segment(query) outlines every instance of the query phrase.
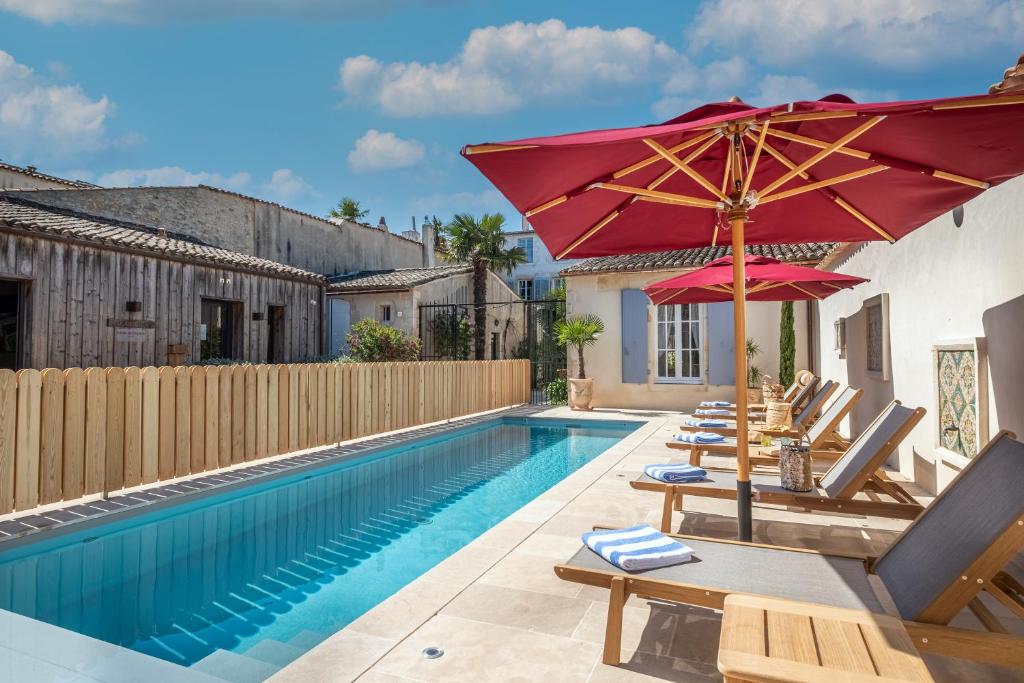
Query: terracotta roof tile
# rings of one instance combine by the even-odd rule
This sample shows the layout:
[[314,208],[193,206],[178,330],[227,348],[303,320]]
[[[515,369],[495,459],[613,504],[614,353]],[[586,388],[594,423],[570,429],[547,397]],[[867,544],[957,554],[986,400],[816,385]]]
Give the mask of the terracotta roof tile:
[[16,172],[31,177],[46,181],[65,185],[71,188],[92,188],[97,186],[90,183],[78,180],[70,180],[43,173],[31,167],[22,167],[0,161],[0,169]]
[[[720,245],[715,247],[707,247],[659,252],[590,258],[560,271],[562,275],[569,276],[610,272],[637,272],[699,267],[715,259],[731,254],[731,246]],[[745,247],[748,253],[772,257],[784,262],[797,263],[817,263],[836,247],[835,243],[801,243],[795,244],[751,245]]]
[[362,271],[343,275],[329,277],[328,291],[337,293],[368,291],[403,291],[439,279],[460,274],[469,273],[473,270],[469,264],[452,264],[426,268],[412,268]]
[[155,255],[187,260],[288,277],[323,282],[322,276],[280,263],[215,247],[186,236],[160,231],[152,227],[120,222],[40,205],[20,199],[0,196],[0,225],[27,231],[96,244],[151,252]]

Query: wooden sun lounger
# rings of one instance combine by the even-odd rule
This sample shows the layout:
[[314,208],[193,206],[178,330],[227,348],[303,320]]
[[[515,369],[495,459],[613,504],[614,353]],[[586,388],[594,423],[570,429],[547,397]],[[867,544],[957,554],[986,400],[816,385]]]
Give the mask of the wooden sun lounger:
[[[781,487],[778,472],[752,472],[750,476],[755,502],[800,507],[810,510],[909,519],[917,518],[923,508],[910,494],[884,474],[880,469],[886,458],[907,436],[927,412],[922,408],[910,409],[894,400],[867,428],[815,483],[815,488],[808,492],[794,492]],[[672,484],[659,481],[644,474],[630,483],[633,489],[660,492],[664,495],[661,526],[663,532],[671,531],[672,510],[682,510],[682,499],[685,495],[736,500],[736,471],[722,468],[708,468],[708,479],[699,482]],[[859,493],[869,494],[869,499],[854,498]],[[881,500],[879,494],[888,495],[893,501]]]
[[[774,438],[779,438],[787,436],[793,438],[800,438],[803,434],[816,420],[829,399],[840,386],[829,379],[795,417],[791,428],[786,430],[766,430],[766,425],[754,423],[749,426],[751,430],[769,434]],[[725,427],[707,427],[691,426],[686,424],[679,426],[682,432],[708,432],[720,434],[724,436],[736,436],[735,420],[728,420],[733,424]],[[693,416],[689,419],[699,420],[703,416]],[[712,415],[705,419],[715,419]]]
[[[788,388],[783,396],[782,401],[791,403],[791,408],[794,415],[798,412],[805,403],[816,393],[816,389],[820,380],[815,375],[808,384],[802,386],[795,383]],[[751,403],[747,407],[748,416],[753,415],[762,415],[767,408],[767,403]],[[730,411],[730,416],[735,419],[735,403],[723,408]]]
[[[584,546],[567,562],[553,567],[560,579],[610,590],[603,661],[614,666],[620,662],[623,609],[629,595],[722,610],[726,596],[733,594],[765,596],[878,613],[888,611],[901,618],[917,646],[932,653],[1024,668],[1024,638],[1006,635],[1003,624],[977,597],[983,590],[1008,608],[1017,618],[1024,619],[1024,586],[1003,569],[1024,544],[1024,500],[1019,485],[1024,476],[1024,445],[1005,431],[959,473],[956,478],[878,558],[823,553],[807,550],[690,536],[673,536],[695,550],[691,562],[642,572],[624,572]],[[971,609],[990,633],[945,627],[964,607]]]
[[[811,447],[812,455],[819,460],[836,460],[850,443],[838,430],[840,423],[852,410],[863,394],[863,390],[846,387],[825,410],[817,421],[807,429],[806,435]],[[724,442],[711,444],[692,444],[675,441],[666,442],[669,448],[690,451],[690,464],[700,466],[703,453],[731,456],[736,456],[736,437],[726,437]],[[778,463],[777,449],[780,444],[776,438],[770,447],[760,447],[750,457],[751,465]]]

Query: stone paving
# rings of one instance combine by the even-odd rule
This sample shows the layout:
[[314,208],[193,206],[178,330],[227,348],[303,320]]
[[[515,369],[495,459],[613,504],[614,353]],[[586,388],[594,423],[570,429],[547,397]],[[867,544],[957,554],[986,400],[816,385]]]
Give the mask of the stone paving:
[[[364,683],[531,681],[605,683],[612,682],[721,680],[716,667],[721,614],[711,610],[664,604],[633,597],[625,609],[622,664],[613,668],[600,662],[607,609],[607,591],[558,580],[551,569],[578,550],[581,533],[598,524],[620,526],[645,521],[656,525],[660,518],[660,497],[631,489],[627,483],[647,464],[681,456],[663,445],[677,429],[679,414],[630,411],[597,411],[586,416],[572,412],[572,419],[640,419],[646,425],[368,613],[277,674],[274,682],[357,681]],[[878,554],[908,522],[843,515],[820,515],[760,505],[755,508],[755,541],[860,554]],[[729,538],[735,535],[735,502],[688,497],[673,523],[682,532]],[[929,661],[938,680],[1024,680],[1020,672],[994,671],[954,660]],[[430,646],[443,648],[444,656],[428,660],[421,652]],[[565,417],[570,414],[563,408],[546,411],[542,416]],[[967,626],[978,624],[966,613],[958,623]]]

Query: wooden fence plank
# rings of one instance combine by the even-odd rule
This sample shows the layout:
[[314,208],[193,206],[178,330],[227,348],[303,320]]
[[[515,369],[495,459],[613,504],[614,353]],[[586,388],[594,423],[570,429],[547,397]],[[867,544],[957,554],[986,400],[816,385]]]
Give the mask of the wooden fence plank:
[[257,450],[257,405],[258,401],[257,392],[257,371],[255,366],[245,366],[244,371],[244,443],[243,460],[248,461],[255,459]]
[[124,438],[124,485],[128,487],[139,486],[142,482],[142,466],[143,458],[142,453],[143,435],[142,430],[143,398],[142,371],[136,367],[128,367],[125,372],[125,415]]
[[158,369],[159,384],[159,416],[158,420],[159,428],[158,469],[157,475],[159,481],[173,478],[175,469],[175,420],[176,388],[175,367],[165,366]]
[[191,469],[191,377],[188,366],[175,367],[175,441],[174,476],[178,477],[188,475]]
[[299,449],[300,435],[300,366],[293,364],[288,366],[288,436],[287,447],[283,452],[291,452]]
[[231,395],[231,429],[230,433],[231,451],[231,463],[236,464],[245,461],[245,366],[232,366],[231,373],[232,390]]
[[206,368],[199,366],[190,367],[190,445],[189,468],[192,473],[203,472],[206,468],[206,425],[207,421],[206,406]]
[[[62,501],[63,489],[63,442],[64,420],[64,375],[61,370],[51,368],[41,371],[41,419],[43,425],[40,436],[40,504],[47,504]],[[12,484],[13,480],[13,448],[15,431],[13,403],[10,412],[10,423],[6,412],[7,390],[5,382],[9,372],[12,383],[14,379],[14,372],[0,370],[0,510],[8,512],[11,508],[5,499],[6,485],[4,481],[4,454],[10,441]]]
[[298,440],[297,449],[306,449],[309,445],[309,366],[304,364],[299,366],[298,381]]
[[324,445],[330,441],[327,435],[328,425],[327,379],[328,375],[326,364],[321,363],[317,365],[318,370],[317,393],[317,445]]
[[24,510],[37,506],[39,501],[39,456],[41,421],[41,378],[38,370],[25,369],[17,373],[18,392],[16,426],[15,463],[15,510]]
[[15,479],[16,441],[17,409],[17,376],[13,371],[5,369],[0,371],[0,514],[10,513],[14,508]]
[[267,457],[268,427],[268,388],[269,366],[261,365],[256,368],[256,413],[255,417],[256,427],[255,459],[261,459]]
[[106,418],[106,438],[104,491],[117,491],[124,487],[124,467],[125,463],[124,450],[125,424],[125,378],[126,372],[125,368],[111,367],[105,370],[107,395]]
[[204,372],[206,389],[205,404],[204,428],[205,444],[204,449],[205,471],[211,471],[220,467],[220,400],[221,368],[215,367],[207,367]]
[[84,493],[84,453],[86,397],[86,388],[84,372],[81,368],[69,368],[64,371],[65,397],[64,416],[63,490],[63,500],[69,500],[81,497]]
[[341,440],[346,441],[352,438],[353,433],[351,420],[352,416],[351,406],[352,406],[351,390],[352,364],[344,364],[341,368],[341,388],[340,395],[341,423]]
[[221,367],[219,374],[219,414],[218,437],[218,461],[220,467],[226,467],[232,463],[232,386],[233,382],[232,367]]
[[151,483],[157,481],[159,477],[160,425],[160,376],[157,367],[149,366],[142,370],[142,394],[143,398],[142,413],[142,483]]
[[106,374],[103,368],[91,367],[85,370],[86,380],[86,419],[85,442],[85,495],[103,492],[106,463],[106,406],[107,402],[106,391]]
[[276,365],[268,366],[267,389],[268,418],[267,425],[267,455],[271,456],[279,454],[280,394],[280,378],[281,374],[280,367]]

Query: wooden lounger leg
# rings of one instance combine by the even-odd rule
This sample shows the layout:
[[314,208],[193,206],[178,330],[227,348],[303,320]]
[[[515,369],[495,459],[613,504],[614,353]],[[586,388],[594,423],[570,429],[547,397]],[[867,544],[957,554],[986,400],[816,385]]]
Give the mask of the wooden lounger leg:
[[689,464],[693,466],[699,467],[701,464],[701,450],[698,445],[695,444],[691,446],[690,453]]
[[674,497],[674,510],[678,512],[683,512],[683,494],[676,494]]
[[662,533],[671,533],[672,529],[672,520],[673,504],[677,494],[674,486],[668,485],[665,489],[664,495],[661,525],[660,529]]
[[618,576],[611,579],[609,603],[603,657],[603,663],[614,666],[620,664],[621,658],[621,648],[623,617],[623,611],[627,596],[624,577]]

